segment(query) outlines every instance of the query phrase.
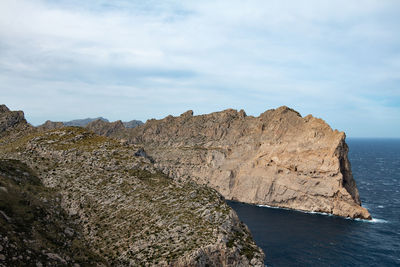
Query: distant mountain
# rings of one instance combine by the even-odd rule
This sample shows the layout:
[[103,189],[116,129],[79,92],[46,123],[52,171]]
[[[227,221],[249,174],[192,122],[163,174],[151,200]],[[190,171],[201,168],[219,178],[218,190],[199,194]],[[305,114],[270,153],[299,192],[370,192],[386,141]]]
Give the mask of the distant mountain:
[[[97,127],[97,131],[100,124],[103,130],[108,127],[114,128],[117,123],[120,130],[121,130],[125,128],[134,128],[136,127],[144,124],[142,121],[138,120],[133,120],[126,122],[124,122],[118,121],[110,123],[108,119],[101,117],[97,117],[99,118],[90,118],[73,120],[65,122],[54,122],[49,120],[47,121],[43,124],[37,127],[42,130],[48,130],[65,127],[66,126],[71,126],[88,127],[88,125],[92,126],[88,128],[90,128],[93,126]],[[94,122],[96,123],[92,125],[91,124]]]
[[99,118],[92,118],[80,119],[68,121],[62,123],[66,126],[79,126],[84,127],[89,123],[96,120],[100,120],[102,121],[109,122],[109,120],[102,117],[97,117]]
[[134,128],[136,127],[145,124],[142,121],[138,120],[133,120],[126,122],[122,122],[126,129],[127,128]]

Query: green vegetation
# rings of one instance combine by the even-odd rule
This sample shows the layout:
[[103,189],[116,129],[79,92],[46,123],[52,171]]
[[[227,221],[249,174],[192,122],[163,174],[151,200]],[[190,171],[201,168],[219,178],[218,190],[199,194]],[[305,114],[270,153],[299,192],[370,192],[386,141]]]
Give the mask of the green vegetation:
[[[83,264],[91,264],[105,262],[101,258],[88,249],[89,248],[82,236],[80,229],[66,213],[61,209],[56,192],[42,186],[39,179],[31,169],[20,161],[2,159],[0,163],[0,243],[3,248],[2,254],[5,255],[5,263],[12,265],[31,264],[36,264],[37,261],[52,264],[60,264],[62,261],[49,258],[46,254],[50,253],[60,255],[61,258],[69,258],[71,262]],[[70,235],[66,234],[66,230]]]
[[[188,255],[202,247],[216,244],[218,234],[227,235],[228,248],[240,248],[240,253],[250,259],[258,249],[243,225],[236,229],[230,216],[231,210],[219,193],[206,186],[197,184],[191,181],[182,182],[173,180],[155,168],[147,158],[134,156],[135,147],[120,145],[117,141],[96,135],[78,127],[68,127],[45,132],[34,132],[1,145],[0,157],[8,157],[19,158],[32,167],[34,171],[18,160],[0,160],[0,201],[0,209],[11,218],[19,218],[19,222],[11,226],[3,215],[1,227],[2,233],[17,232],[16,243],[22,248],[27,249],[20,237],[25,236],[38,241],[39,246],[33,251],[42,258],[43,249],[85,264],[104,260],[95,255],[101,255],[109,263],[125,265],[142,265],[144,261],[150,264],[173,263],[183,256]],[[60,207],[61,198],[65,209],[76,214],[73,221]],[[74,229],[74,235],[70,236],[64,233],[66,228]],[[221,228],[226,222],[231,223],[230,228]],[[5,187],[8,195],[3,195],[1,187]],[[41,181],[53,188],[42,187]],[[74,224],[75,220],[80,222],[80,226]],[[94,252],[89,251],[89,247],[94,248]]]

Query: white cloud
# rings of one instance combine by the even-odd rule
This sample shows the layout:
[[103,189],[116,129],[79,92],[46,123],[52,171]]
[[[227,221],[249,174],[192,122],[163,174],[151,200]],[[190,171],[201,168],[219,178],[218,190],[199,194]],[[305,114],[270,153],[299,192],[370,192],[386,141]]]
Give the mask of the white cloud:
[[[0,4],[0,76],[2,101],[28,110],[35,124],[41,122],[51,114],[67,119],[88,116],[91,111],[99,115],[119,117],[128,116],[142,118],[165,116],[169,113],[177,114],[191,107],[197,113],[214,111],[221,108],[246,108],[248,113],[257,115],[266,109],[284,104],[298,108],[303,113],[316,113],[319,117],[330,116],[334,122],[344,119],[338,117],[355,110],[351,120],[357,125],[357,115],[361,118],[366,104],[384,113],[399,109],[399,102],[395,108],[386,108],[383,101],[374,100],[374,95],[380,94],[380,98],[399,97],[399,53],[400,37],[397,33],[399,22],[396,13],[400,8],[398,1],[315,1],[150,1],[68,1],[60,2],[32,0],[2,0]],[[45,98],[50,95],[52,100],[42,104]],[[341,111],[335,117],[334,112],[339,106]],[[394,130],[382,129],[382,135]],[[40,104],[32,104],[33,100]]]

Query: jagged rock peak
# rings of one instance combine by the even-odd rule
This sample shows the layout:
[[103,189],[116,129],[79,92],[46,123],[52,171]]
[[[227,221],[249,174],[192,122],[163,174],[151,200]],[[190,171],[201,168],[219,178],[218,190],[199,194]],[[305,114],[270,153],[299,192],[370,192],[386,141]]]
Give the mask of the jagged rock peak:
[[136,127],[145,124],[142,121],[138,120],[130,120],[132,121],[124,122],[123,123],[126,128],[134,128]]
[[49,130],[61,128],[66,126],[64,124],[63,122],[56,122],[48,120],[43,124],[38,126],[37,128],[40,130]]
[[118,120],[114,122],[109,122],[99,119],[97,119],[87,124],[86,127],[89,128],[97,125],[100,126],[106,126],[111,125],[115,127],[121,127],[125,128],[123,122],[120,120]]
[[25,119],[23,111],[10,111],[6,105],[0,105],[0,133],[1,133],[5,131],[13,131],[16,133],[28,127],[28,124]]
[[293,109],[286,106],[282,106],[276,109],[272,109],[268,110],[263,113],[261,113],[259,117],[261,118],[265,118],[276,117],[276,116],[281,117],[286,117],[290,116],[299,117],[301,118],[302,117],[300,113]]
[[300,113],[293,109],[286,106],[282,106],[278,108],[275,111],[279,113],[284,114],[290,112],[292,112],[296,114],[300,117],[302,117]]
[[189,110],[185,112],[180,115],[182,117],[189,117],[193,116],[193,110]]
[[10,111],[8,107],[6,105],[2,104],[1,106],[0,104],[0,111],[1,113],[8,112]]
[[120,120],[113,122],[107,122],[103,120],[99,119],[98,119],[87,124],[85,128],[86,128],[98,134],[108,136],[115,135],[119,135],[119,133],[123,133],[126,129],[122,121]]

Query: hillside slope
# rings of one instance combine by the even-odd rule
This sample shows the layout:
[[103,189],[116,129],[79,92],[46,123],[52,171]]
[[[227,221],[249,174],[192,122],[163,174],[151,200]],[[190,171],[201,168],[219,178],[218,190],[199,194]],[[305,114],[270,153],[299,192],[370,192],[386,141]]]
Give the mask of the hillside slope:
[[[8,133],[0,138],[0,158],[16,160],[32,169],[45,187],[50,189],[60,195],[60,205],[67,214],[75,219],[81,230],[83,238],[89,243],[94,255],[100,255],[107,265],[182,266],[263,266],[263,252],[255,244],[248,229],[238,218],[236,214],[225,202],[223,198],[217,191],[190,181],[180,181],[171,179],[157,170],[147,158],[135,155],[140,148],[132,145],[122,144],[115,140],[100,136],[78,127],[67,127],[46,131],[40,131],[27,125],[22,115],[19,121],[6,129]],[[14,116],[12,111],[5,110],[0,113],[0,121],[7,121]],[[13,129],[28,127],[24,135],[13,135]],[[10,236],[9,228],[3,228],[1,236]],[[3,207],[2,212],[14,220],[12,213],[7,213],[7,207]],[[64,253],[61,248],[56,248],[60,256]]]

